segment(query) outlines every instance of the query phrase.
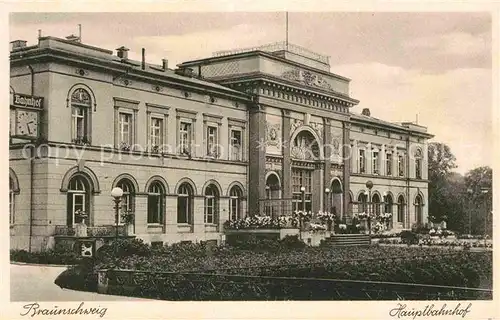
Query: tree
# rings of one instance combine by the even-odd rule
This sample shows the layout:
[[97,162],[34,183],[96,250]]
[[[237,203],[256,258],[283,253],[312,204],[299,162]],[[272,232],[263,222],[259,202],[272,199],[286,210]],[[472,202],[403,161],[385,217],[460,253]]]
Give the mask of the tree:
[[491,214],[492,202],[492,169],[489,167],[481,167],[471,170],[464,176],[451,170],[457,167],[455,163],[456,159],[447,145],[435,142],[429,144],[428,151],[429,185],[429,215],[436,217],[436,220],[441,221],[446,215],[448,228],[456,231],[476,234],[491,233],[492,227],[492,218]]
[[465,184],[467,192],[467,198],[470,217],[470,222],[472,230],[472,233],[479,234],[487,233],[491,235],[492,222],[492,218],[491,214],[492,210],[492,170],[489,166],[484,166],[473,169],[467,172],[465,176]]
[[452,154],[449,146],[443,143],[433,142],[428,145],[428,163],[429,177],[432,181],[432,179],[438,177],[444,177],[448,175],[451,171],[453,169],[457,167],[455,163],[456,159],[454,155]]
[[464,178],[460,174],[450,171],[457,167],[455,163],[456,159],[451,150],[446,144],[434,142],[429,144],[428,149],[429,190],[429,215],[435,217],[437,221],[442,221],[446,217],[447,222],[450,229],[462,231],[463,222],[465,213],[462,196],[464,193],[465,187]]

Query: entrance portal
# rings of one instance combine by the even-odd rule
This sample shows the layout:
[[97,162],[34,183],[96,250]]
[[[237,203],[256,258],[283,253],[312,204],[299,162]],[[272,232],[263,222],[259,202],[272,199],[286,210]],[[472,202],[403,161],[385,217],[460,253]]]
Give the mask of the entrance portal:
[[343,196],[342,187],[341,183],[339,179],[335,179],[332,181],[331,190],[331,212],[336,214],[338,218],[343,216]]

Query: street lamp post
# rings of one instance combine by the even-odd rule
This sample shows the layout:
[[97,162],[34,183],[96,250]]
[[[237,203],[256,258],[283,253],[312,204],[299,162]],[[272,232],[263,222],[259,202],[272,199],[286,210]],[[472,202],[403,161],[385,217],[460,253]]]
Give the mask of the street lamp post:
[[[302,210],[304,213],[305,215],[305,190],[306,190],[304,186],[303,185],[300,189],[302,197]],[[299,214],[299,234],[300,238],[302,238],[301,234],[302,230],[302,218]]]
[[115,207],[114,206],[115,212],[115,243],[114,247],[115,251],[115,256],[117,256],[118,246],[117,242],[118,238],[118,234],[119,216],[120,207],[119,205],[122,199],[121,199],[123,195],[123,191],[120,187],[116,187],[112,189],[111,194],[111,195],[114,199]]
[[[324,208],[324,212],[328,211],[327,210],[327,201],[329,201],[329,196],[330,190],[329,188],[325,188],[325,193],[326,197],[325,195]],[[329,211],[331,211],[330,209]]]
[[[383,196],[383,201],[384,205],[383,208],[383,212],[384,214],[388,213],[387,207],[388,209],[387,196],[388,195],[387,191],[384,191]],[[392,230],[392,215],[391,218],[390,223],[387,223],[387,228],[391,227]],[[387,222],[389,222],[388,220]],[[385,223],[385,220],[384,221]]]
[[[471,229],[471,207],[469,202],[468,209],[468,218],[469,222],[468,227],[468,234],[472,234]],[[468,187],[467,192],[471,197],[472,199],[473,193],[473,189],[469,188]]]
[[[368,225],[370,240],[370,246],[371,244],[371,216],[370,211],[371,213],[370,207],[372,203],[371,202],[371,190],[373,186],[373,182],[370,180],[368,180],[365,184],[369,191],[368,195],[367,208],[368,221]],[[366,193],[365,194],[366,196]]]
[[[485,209],[485,214],[484,231],[484,244],[486,248],[487,225],[489,208],[488,210],[488,208],[487,203],[488,202],[484,201],[484,205],[486,210]],[[489,189],[487,188],[481,188],[481,193],[485,195],[489,192]]]

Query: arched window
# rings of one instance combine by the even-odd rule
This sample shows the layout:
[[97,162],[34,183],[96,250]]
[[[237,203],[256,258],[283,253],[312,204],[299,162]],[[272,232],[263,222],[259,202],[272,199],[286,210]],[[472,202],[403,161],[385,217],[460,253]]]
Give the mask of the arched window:
[[90,94],[86,90],[82,88],[77,88],[71,95],[71,99],[72,121],[71,120],[72,131],[71,138],[73,143],[80,144],[85,144],[90,143],[90,116],[91,112],[92,100]]
[[162,184],[158,181],[153,181],[150,185],[148,189],[148,209],[147,224],[161,224],[163,221],[164,206],[164,202],[165,190]]
[[193,190],[190,184],[185,182],[180,185],[178,189],[177,210],[177,223],[182,224],[192,224],[193,200]]
[[276,173],[272,173],[267,176],[266,182],[266,199],[269,200],[265,202],[265,206],[264,211],[265,211],[265,215],[274,217],[278,212],[279,208],[278,202],[272,201],[272,199],[280,199],[281,187],[278,175]]
[[401,194],[398,198],[398,216],[397,221],[400,222],[404,222],[405,204],[404,198]]
[[419,149],[418,148],[415,154],[415,170],[416,178],[418,179],[422,179],[422,158],[423,160],[422,151]]
[[15,221],[15,186],[14,181],[10,176],[9,181],[9,221],[10,225],[13,225]]
[[242,219],[241,208],[241,204],[242,192],[239,186],[233,186],[230,191],[229,208],[229,219],[232,220]]
[[205,191],[205,204],[204,219],[205,223],[209,224],[213,224],[217,223],[218,219],[219,197],[219,193],[215,185],[209,185]]
[[363,212],[367,212],[367,200],[368,196],[364,193],[360,193],[357,200],[358,202],[358,211],[359,213]]
[[331,209],[330,210],[338,216],[342,216],[343,210],[343,195],[341,181],[338,179],[334,179],[332,182],[330,189],[330,193],[331,195],[329,200],[331,205]]
[[[88,180],[85,176],[81,175],[74,175],[70,180],[67,193],[67,226],[73,226],[77,223],[85,222],[86,224],[90,224],[90,185]],[[79,212],[84,213],[87,217],[86,219],[81,216],[83,215],[76,213]]]
[[392,215],[393,207],[393,199],[391,195],[389,194],[387,194],[385,198],[385,213],[391,213]]
[[422,199],[420,195],[417,195],[415,199],[415,204],[414,202],[415,210],[415,220],[417,224],[421,224],[423,219],[422,214],[422,203],[423,203]]
[[320,148],[316,139],[311,132],[305,130],[300,131],[295,138],[291,147],[291,157],[295,159],[304,160],[316,160],[320,159]]
[[380,199],[379,195],[375,193],[372,197],[372,203],[373,211],[372,213],[376,215],[380,215]]
[[[127,179],[122,179],[117,183],[117,187],[121,188],[123,190],[123,194],[121,204],[122,213],[129,212],[134,212],[135,206],[135,190],[131,181]],[[121,225],[123,222],[120,214],[119,220]]]

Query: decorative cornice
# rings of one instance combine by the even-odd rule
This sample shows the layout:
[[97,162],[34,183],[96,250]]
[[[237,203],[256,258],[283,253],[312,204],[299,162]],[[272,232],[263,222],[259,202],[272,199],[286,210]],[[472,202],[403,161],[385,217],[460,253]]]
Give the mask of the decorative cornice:
[[[120,74],[122,77],[126,71],[129,86],[132,78],[145,82],[156,83],[174,88],[178,88],[185,91],[194,91],[205,94],[210,91],[228,98],[247,101],[251,99],[249,95],[220,85],[216,85],[212,82],[204,81],[193,81],[188,78],[184,78],[173,75],[169,72],[152,72],[149,70],[143,70],[132,65],[119,62],[115,60],[91,56],[77,52],[73,52],[56,48],[42,48],[34,47],[30,50],[24,50],[17,52],[11,54],[11,66],[23,65],[28,64],[35,60],[38,63],[56,61],[61,61],[68,65],[79,65],[86,68],[110,74]],[[124,80],[123,84],[126,85]]]

